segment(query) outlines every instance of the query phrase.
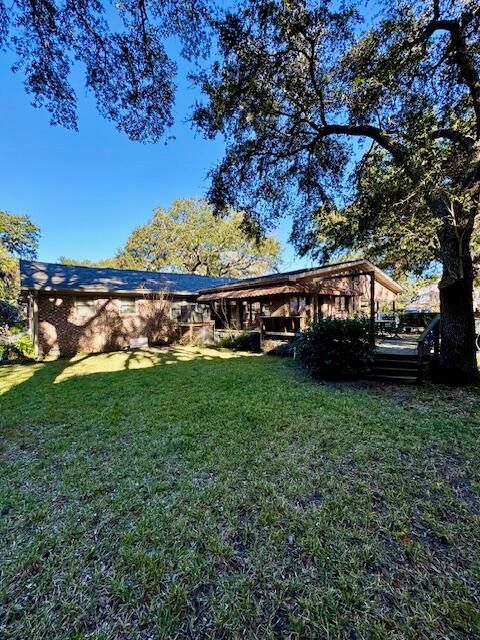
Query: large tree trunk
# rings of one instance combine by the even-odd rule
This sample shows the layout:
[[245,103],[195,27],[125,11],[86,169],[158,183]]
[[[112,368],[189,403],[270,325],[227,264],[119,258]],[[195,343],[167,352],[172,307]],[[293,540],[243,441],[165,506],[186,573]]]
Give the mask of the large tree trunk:
[[440,285],[440,301],[441,321],[440,326],[441,344],[439,377],[442,381],[459,385],[472,384],[478,382],[478,373],[476,361],[475,332],[475,325],[473,305],[473,283],[474,279],[472,262],[470,250],[470,240],[471,232],[465,230],[460,243],[458,233],[451,224],[445,224],[440,231],[439,236],[443,259],[443,276]]

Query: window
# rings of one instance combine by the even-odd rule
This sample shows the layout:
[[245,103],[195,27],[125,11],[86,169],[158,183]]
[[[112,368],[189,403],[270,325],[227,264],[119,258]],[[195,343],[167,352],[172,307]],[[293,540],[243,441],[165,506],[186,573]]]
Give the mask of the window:
[[192,303],[185,301],[176,301],[171,303],[171,316],[173,320],[181,323],[202,322],[210,320],[210,309],[209,305],[198,303]]
[[118,300],[118,304],[120,315],[136,315],[136,302],[135,298],[121,298]]
[[82,317],[86,318],[90,318],[96,315],[98,307],[96,299],[92,298],[76,298],[74,306],[76,315]]
[[302,315],[305,313],[306,305],[306,298],[303,296],[292,296],[290,299],[289,311],[290,315],[294,316],[298,315]]
[[345,296],[336,296],[335,299],[335,309],[338,311],[344,311],[348,310],[348,306],[347,297]]

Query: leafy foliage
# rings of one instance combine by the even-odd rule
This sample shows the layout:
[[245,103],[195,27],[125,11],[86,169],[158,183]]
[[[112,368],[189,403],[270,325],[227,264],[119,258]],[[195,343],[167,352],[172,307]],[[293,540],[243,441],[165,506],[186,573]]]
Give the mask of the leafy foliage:
[[339,5],[323,0],[249,0],[230,10],[215,24],[219,38],[219,57],[209,70],[196,75],[208,101],[197,106],[193,120],[210,138],[222,133],[226,141],[226,156],[213,172],[209,198],[219,212],[230,206],[246,211],[254,229],[267,228],[286,213],[294,218],[292,238],[300,251],[326,256],[343,249],[359,250],[396,272],[407,271],[421,272],[436,259],[443,264],[442,306],[445,313],[442,325],[442,364],[454,379],[459,372],[464,380],[476,379],[473,322],[471,241],[479,211],[480,183],[480,13],[474,0],[435,2],[419,0],[382,3],[374,13],[369,5],[363,12],[357,3]]
[[28,216],[12,214],[4,211],[0,211],[0,299],[16,300],[19,292],[19,278],[17,257],[30,258],[35,258],[38,246],[39,234],[39,227],[33,223]]
[[261,350],[260,345],[260,336],[258,332],[243,332],[238,334],[232,333],[224,337],[220,342],[220,346],[235,351],[250,351],[258,354]]
[[404,327],[408,327],[425,328],[432,321],[437,314],[434,312],[413,312],[411,313],[403,313],[399,314],[399,325],[402,329]]
[[0,300],[0,325],[8,325],[13,324],[19,322],[21,318],[18,307],[14,305],[10,302],[6,300]]
[[26,361],[33,360],[35,356],[33,343],[28,335],[24,335],[15,342],[6,344],[0,344],[0,360],[12,362],[19,361]]
[[83,260],[79,260],[71,258],[64,256],[58,258],[58,263],[65,265],[78,266],[95,267],[114,268],[118,268],[118,263],[116,258],[110,258],[98,260],[91,260],[87,259]]
[[31,220],[27,215],[15,215],[4,211],[0,211],[0,244],[11,254],[28,259],[34,259],[38,248],[39,232],[39,228]]
[[343,319],[326,318],[314,323],[296,338],[296,348],[299,359],[315,378],[322,379],[359,378],[368,374],[373,364],[374,350],[368,323],[358,319]]
[[280,258],[280,246],[278,241],[271,237],[257,241],[248,236],[242,228],[243,216],[237,212],[232,212],[224,218],[216,219],[210,206],[205,201],[192,199],[180,199],[173,202],[169,210],[156,209],[150,222],[135,229],[116,258],[116,265],[122,268],[132,268],[150,270],[169,270],[214,276],[235,277],[243,277],[263,274],[276,268]]
[[157,140],[173,122],[172,110],[174,98],[176,65],[167,52],[166,41],[175,35],[180,39],[182,52],[187,58],[205,52],[207,42],[203,27],[207,0],[171,2],[167,0],[157,0],[148,4],[140,0],[128,0],[110,5],[97,0],[82,0],[72,3],[56,0],[20,1],[7,5],[0,0],[0,49],[10,45],[16,57],[14,71],[22,71],[25,76],[25,89],[32,95],[33,105],[46,107],[50,113],[52,123],[77,128],[76,94],[71,81],[75,63],[83,70],[85,88],[94,95],[99,112],[133,140]]

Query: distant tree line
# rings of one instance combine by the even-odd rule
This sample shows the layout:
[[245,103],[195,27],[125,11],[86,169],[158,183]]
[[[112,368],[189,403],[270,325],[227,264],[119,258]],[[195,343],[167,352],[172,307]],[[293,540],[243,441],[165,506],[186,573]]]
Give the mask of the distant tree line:
[[231,212],[221,218],[216,218],[211,207],[206,201],[198,199],[180,199],[173,201],[169,209],[156,208],[150,221],[134,229],[123,246],[117,253],[115,257],[98,261],[80,261],[62,256],[59,261],[64,264],[146,270],[151,271],[170,271],[222,277],[244,277],[261,275],[278,269],[280,258],[280,242],[271,236],[255,238],[247,234],[243,226],[244,216],[238,212]]

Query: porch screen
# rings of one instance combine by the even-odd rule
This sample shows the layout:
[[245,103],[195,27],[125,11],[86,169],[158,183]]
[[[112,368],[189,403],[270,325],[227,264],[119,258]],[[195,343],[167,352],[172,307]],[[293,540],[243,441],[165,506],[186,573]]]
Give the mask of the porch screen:
[[292,296],[290,299],[289,311],[291,316],[302,315],[305,313],[306,303],[306,296]]
[[193,303],[186,301],[173,301],[171,307],[171,311],[172,319],[181,323],[198,323],[208,321],[210,320],[210,306],[198,303]]

